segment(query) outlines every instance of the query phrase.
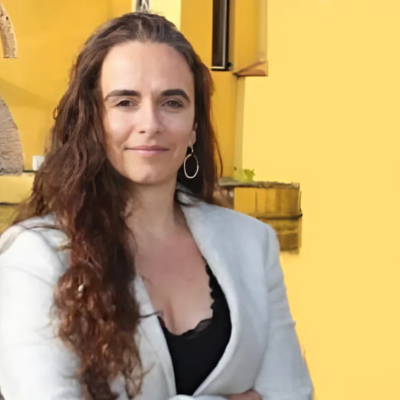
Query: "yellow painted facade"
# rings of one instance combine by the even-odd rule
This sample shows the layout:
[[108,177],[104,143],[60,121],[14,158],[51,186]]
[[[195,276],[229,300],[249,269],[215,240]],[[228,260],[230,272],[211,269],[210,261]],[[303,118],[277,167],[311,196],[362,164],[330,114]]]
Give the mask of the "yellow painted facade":
[[218,141],[220,145],[221,154],[223,162],[223,176],[232,176],[234,165],[235,142],[233,138],[235,133],[236,125],[236,112],[237,78],[230,72],[216,71],[212,71],[212,74],[215,86],[215,92],[213,100],[213,108],[214,118]]
[[[300,183],[302,191],[303,226],[302,247],[299,255],[282,253],[281,259],[285,274],[291,306],[302,346],[315,384],[317,400],[399,400],[398,361],[400,357],[400,324],[397,317],[400,300],[400,256],[398,250],[400,216],[397,210],[400,200],[400,96],[400,55],[398,51],[400,34],[400,3],[396,0],[270,0],[259,9],[268,14],[267,28],[259,26],[258,58],[263,54],[268,58],[269,76],[235,79],[230,72],[213,72],[216,85],[215,116],[227,176],[231,174],[234,165],[256,170],[256,179]],[[65,87],[68,68],[81,43],[93,28],[111,16],[129,10],[131,2],[100,1],[41,2],[40,9],[34,0],[2,0],[14,22],[20,49],[18,60],[0,60],[0,92],[9,105],[19,127],[28,169],[33,154],[40,154],[51,122],[51,112]],[[152,0],[155,8],[172,20],[189,36],[206,63],[210,63],[210,0]],[[239,35],[235,40],[235,46],[250,46],[234,54],[256,53],[255,43],[249,44]],[[208,22],[190,25],[191,12],[185,1],[196,3],[196,20]],[[243,6],[255,18],[261,16]],[[234,0],[245,2],[257,0]]]
[[400,2],[393,0],[372,1],[358,0],[269,0],[268,5],[268,78],[246,78],[244,92],[243,166],[256,169],[257,179],[300,182],[302,188],[303,228],[303,245],[300,255],[282,254],[290,301],[315,385],[317,400],[400,400],[397,361],[400,357],[400,324],[397,318],[400,301],[400,292],[397,287],[400,279],[399,232],[400,216],[397,210],[400,200],[400,96],[400,55],[398,51],[400,35]]
[[181,26],[181,4],[182,0],[151,0],[151,10],[157,13],[166,17],[177,26],[179,30]]
[[80,47],[88,36],[98,25],[115,16],[131,11],[131,0],[87,0],[83,1],[71,0],[61,2],[57,1],[17,0],[2,0],[14,25],[18,46],[18,58],[14,60],[0,58],[0,92],[9,107],[18,126],[22,142],[26,169],[32,169],[32,155],[42,155],[45,142],[52,122],[51,115],[66,87],[70,66]]
[[231,14],[230,23],[231,27],[230,50],[230,61],[232,62],[234,70],[239,70],[259,60],[259,29],[258,24],[261,0],[233,0],[230,2]]

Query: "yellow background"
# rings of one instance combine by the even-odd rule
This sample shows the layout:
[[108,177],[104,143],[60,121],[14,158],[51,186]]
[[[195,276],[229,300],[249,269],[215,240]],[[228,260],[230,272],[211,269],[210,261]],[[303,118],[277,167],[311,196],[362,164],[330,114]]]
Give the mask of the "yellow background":
[[3,98],[10,109],[17,124],[20,132],[24,155],[26,169],[32,169],[32,155],[43,155],[43,148],[52,122],[51,115],[66,87],[69,71],[73,60],[84,41],[96,27],[108,19],[130,10],[131,6],[131,0],[85,0],[81,1],[73,0],[66,1],[48,0],[1,0],[13,23],[18,45],[18,59],[4,59],[0,55],[0,91]]
[[282,259],[293,313],[298,323],[298,330],[315,383],[317,400],[400,400],[399,370],[400,348],[400,323],[398,318],[400,301],[399,205],[400,198],[400,3],[396,0],[269,0],[268,5],[268,78],[246,78],[244,103],[243,166],[255,168],[258,179],[300,182],[303,194],[303,247],[299,256],[283,254]]
[[244,91],[243,166],[256,169],[256,179],[300,182],[302,188],[303,228],[303,245],[300,255],[283,254],[281,259],[285,273],[292,310],[298,325],[298,330],[315,385],[317,400],[400,400],[399,370],[400,348],[400,323],[398,318],[400,301],[399,208],[400,200],[400,52],[400,3],[396,0],[268,0],[268,54],[269,76],[265,78],[245,78]]
[[[400,172],[399,150],[400,146],[400,1],[393,0],[269,0],[267,26],[258,44],[266,47],[269,76],[235,79],[230,72],[212,72],[216,81],[215,114],[227,175],[231,173],[234,165],[255,169],[257,179],[300,183],[302,188],[303,228],[302,248],[299,255],[282,253],[281,259],[285,274],[291,306],[319,400],[400,400],[399,370],[400,348],[399,338],[400,274],[399,236]],[[0,90],[19,126],[28,169],[33,154],[41,154],[52,111],[65,87],[71,61],[84,39],[99,23],[130,8],[129,1],[75,1],[2,0],[15,25],[20,51],[18,60],[0,60]],[[155,5],[177,23],[194,44],[206,62],[210,62],[210,0],[153,0]],[[254,53],[253,43],[246,43],[246,32],[235,37],[234,52],[236,66],[247,64],[245,48]],[[232,0],[243,13],[232,15],[236,24],[243,24],[243,18],[257,18],[250,3],[259,0]],[[191,24],[191,4],[196,13],[196,24]]]

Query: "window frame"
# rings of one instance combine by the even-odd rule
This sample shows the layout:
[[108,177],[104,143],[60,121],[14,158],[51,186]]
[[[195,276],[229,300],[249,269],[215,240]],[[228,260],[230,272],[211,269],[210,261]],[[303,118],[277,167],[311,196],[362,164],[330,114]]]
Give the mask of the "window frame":
[[[213,16],[212,35],[213,39],[212,48],[212,64],[211,69],[214,71],[228,71],[231,65],[229,61],[229,43],[230,21],[230,0],[213,0]],[[223,30],[222,41],[222,61],[221,65],[214,65],[214,37],[216,28],[214,25],[214,14],[215,2],[222,1],[224,2],[224,14],[223,26],[218,28]]]

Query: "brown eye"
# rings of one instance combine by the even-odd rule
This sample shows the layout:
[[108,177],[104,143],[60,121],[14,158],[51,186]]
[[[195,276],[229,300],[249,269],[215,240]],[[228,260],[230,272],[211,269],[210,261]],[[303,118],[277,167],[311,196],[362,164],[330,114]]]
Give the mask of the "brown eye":
[[182,107],[182,104],[179,102],[175,100],[170,100],[165,103],[167,107],[174,109],[178,109]]
[[123,100],[117,103],[117,107],[128,107],[132,105],[132,102],[128,100]]

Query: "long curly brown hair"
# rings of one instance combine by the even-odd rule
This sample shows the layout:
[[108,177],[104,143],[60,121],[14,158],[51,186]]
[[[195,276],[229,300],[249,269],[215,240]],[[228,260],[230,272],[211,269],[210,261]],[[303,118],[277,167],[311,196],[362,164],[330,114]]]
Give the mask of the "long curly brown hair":
[[209,203],[216,203],[214,195],[217,184],[218,172],[222,171],[221,159],[216,140],[211,117],[211,99],[213,88],[211,75],[190,44],[171,22],[160,16],[148,13],[129,13],[104,24],[87,40],[71,71],[69,86],[54,114],[55,122],[45,160],[35,177],[32,195],[16,217],[15,223],[31,217],[53,213],[57,218],[57,227],[69,237],[70,265],[56,285],[54,297],[55,320],[59,337],[77,354],[81,362],[79,377],[86,385],[94,400],[108,400],[115,399],[108,382],[121,373],[126,379],[128,392],[132,398],[140,392],[143,376],[138,346],[134,339],[141,317],[139,305],[132,290],[132,283],[135,278],[134,256],[127,246],[129,232],[125,220],[125,212],[129,199],[128,182],[111,165],[106,156],[105,145],[105,131],[102,123],[104,111],[99,86],[99,82],[103,61],[113,46],[130,41],[165,43],[184,56],[194,76],[195,88],[195,118],[197,125],[197,139],[194,149],[201,167],[197,176],[190,180],[185,177],[181,168],[178,172],[178,181],[195,197]]

